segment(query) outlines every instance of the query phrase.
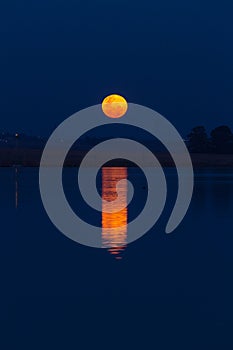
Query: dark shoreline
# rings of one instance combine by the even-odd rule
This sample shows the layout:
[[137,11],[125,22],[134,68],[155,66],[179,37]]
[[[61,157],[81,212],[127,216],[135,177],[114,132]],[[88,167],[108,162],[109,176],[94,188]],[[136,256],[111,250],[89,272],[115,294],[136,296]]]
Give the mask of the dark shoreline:
[[[16,153],[15,149],[5,149],[0,151],[0,167],[10,167],[14,166],[33,167],[39,167],[42,151],[38,149],[28,150],[20,150]],[[233,168],[233,154],[201,154],[193,153],[191,157],[194,168],[219,168],[223,167]],[[64,166],[67,167],[75,167],[79,166],[83,158],[86,155],[87,151],[71,151],[66,160]],[[169,154],[153,152],[163,167],[174,167],[175,165],[170,155]],[[118,159],[110,162],[105,165],[107,166],[135,166],[131,162],[122,159]],[[54,164],[51,164],[52,167]]]

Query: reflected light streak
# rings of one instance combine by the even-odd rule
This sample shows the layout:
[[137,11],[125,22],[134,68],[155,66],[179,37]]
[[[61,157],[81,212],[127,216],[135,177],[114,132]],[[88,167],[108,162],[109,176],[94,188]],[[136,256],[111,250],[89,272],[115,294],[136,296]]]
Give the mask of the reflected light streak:
[[127,204],[127,183],[121,184],[123,196],[122,200],[125,206],[125,208],[117,212],[111,213],[105,213],[105,212],[110,204],[115,210],[119,204],[112,202],[117,198],[116,186],[117,182],[123,179],[127,179],[127,167],[102,167],[102,199],[110,203],[102,202],[102,239],[103,247],[107,248],[109,247],[108,251],[117,259],[121,259],[120,255],[124,250],[127,244],[127,221],[128,217]]
[[18,170],[19,169],[15,168],[15,207],[17,210],[18,206]]

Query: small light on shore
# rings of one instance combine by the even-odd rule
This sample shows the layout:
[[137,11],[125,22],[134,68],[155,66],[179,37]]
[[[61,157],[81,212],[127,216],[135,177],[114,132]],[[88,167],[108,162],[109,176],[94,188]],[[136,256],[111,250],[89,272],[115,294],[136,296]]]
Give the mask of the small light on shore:
[[15,137],[18,137],[20,135],[17,133],[16,132]]

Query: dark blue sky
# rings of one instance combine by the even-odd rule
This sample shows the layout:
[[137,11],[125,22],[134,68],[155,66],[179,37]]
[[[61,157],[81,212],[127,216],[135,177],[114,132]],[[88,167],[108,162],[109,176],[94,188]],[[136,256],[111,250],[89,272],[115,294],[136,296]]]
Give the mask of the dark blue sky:
[[185,135],[192,126],[201,124],[206,126],[208,130],[220,124],[229,124],[233,129],[233,2],[224,0],[220,2],[197,0],[117,1],[37,0],[10,0],[2,5],[0,25],[1,31],[1,130],[17,131],[40,135],[48,135],[64,119],[78,110],[100,102],[105,95],[114,92],[122,94],[131,102],[142,104],[153,108],[165,116]]

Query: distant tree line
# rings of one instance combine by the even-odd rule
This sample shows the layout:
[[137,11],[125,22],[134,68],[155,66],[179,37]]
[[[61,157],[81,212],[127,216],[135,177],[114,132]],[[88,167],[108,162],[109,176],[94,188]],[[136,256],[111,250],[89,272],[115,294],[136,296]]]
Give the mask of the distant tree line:
[[187,144],[189,149],[191,153],[202,153],[233,154],[233,135],[230,128],[227,126],[223,125],[217,127],[211,131],[210,135],[209,137],[204,126],[198,126],[194,127],[188,135]]
[[[233,154],[233,134],[230,128],[226,125],[222,125],[217,127],[210,132],[210,135],[208,135],[204,126],[195,126],[187,136],[186,143],[188,148],[191,153],[204,153],[227,154]],[[13,134],[6,132],[0,132],[0,149],[11,148],[17,149],[24,148],[43,149],[46,143],[46,139],[42,137],[34,136],[29,136],[25,134],[19,134],[17,133]],[[106,138],[100,138],[94,135],[89,136],[85,136],[81,138],[73,145],[72,149],[82,149],[86,147],[93,146],[104,140]],[[156,144],[156,150],[160,146]],[[59,142],[63,142],[62,138]],[[147,145],[149,142],[147,139]],[[153,145],[154,147],[154,140]]]

